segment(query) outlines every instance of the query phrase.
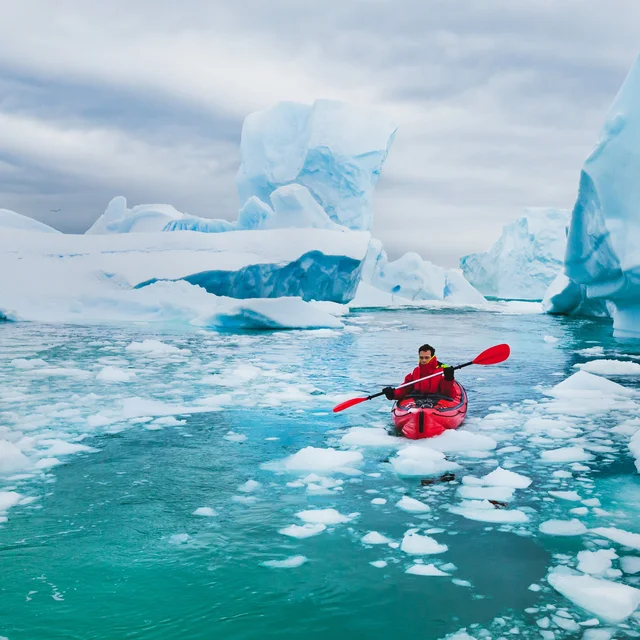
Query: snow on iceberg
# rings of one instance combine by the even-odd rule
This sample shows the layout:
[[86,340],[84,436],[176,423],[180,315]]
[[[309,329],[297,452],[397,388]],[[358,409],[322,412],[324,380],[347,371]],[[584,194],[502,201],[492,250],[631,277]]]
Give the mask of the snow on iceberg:
[[59,231],[45,224],[7,209],[0,209],[0,229],[16,229],[41,232],[46,233],[52,233],[59,234]]
[[[46,235],[9,230],[0,236],[0,271],[13,274],[11,280],[5,279],[0,286],[0,313],[10,319],[80,322],[137,320],[187,322],[203,326],[239,328],[335,328],[343,325],[321,307],[305,302],[318,299],[342,302],[349,300],[356,288],[369,237],[367,233],[293,229],[216,235],[189,232],[179,233],[96,235]],[[250,300],[255,298],[281,298],[277,300]]]
[[541,300],[550,285],[562,267],[566,244],[566,230],[569,220],[569,211],[549,208],[530,208],[525,210],[525,216],[503,227],[502,235],[488,252],[471,254],[460,258],[460,265],[465,277],[481,294],[510,299]]
[[371,239],[362,270],[362,280],[355,297],[350,306],[354,308],[397,306],[407,306],[424,303],[426,301],[444,301],[454,304],[482,304],[486,302],[483,296],[470,285],[459,271],[452,269],[445,269],[422,259],[417,253],[411,252],[407,253],[397,260],[390,262],[381,242],[376,239]]
[[640,191],[637,176],[640,169],[640,109],[638,105],[640,94],[640,58],[637,58],[608,113],[597,144],[585,162],[581,173],[578,197],[573,210],[568,234],[564,272],[568,278],[563,289],[556,282],[554,296],[547,296],[545,307],[549,313],[576,313],[574,306],[577,288],[584,288],[585,298],[607,304],[613,317],[614,335],[621,337],[640,337],[640,219],[637,208]]

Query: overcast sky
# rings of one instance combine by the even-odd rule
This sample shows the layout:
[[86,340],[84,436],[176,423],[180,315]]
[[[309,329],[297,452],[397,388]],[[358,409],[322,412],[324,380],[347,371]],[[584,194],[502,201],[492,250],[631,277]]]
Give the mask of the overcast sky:
[[393,258],[410,249],[443,266],[456,266],[462,254],[485,250],[499,237],[502,225],[520,216],[527,206],[573,207],[582,162],[595,142],[604,116],[640,48],[640,2],[636,0],[482,0],[269,0],[96,1],[0,0],[0,206],[28,215],[67,232],[84,232],[104,210],[112,196],[125,195],[129,204],[168,203],[192,215],[235,219],[239,205],[235,187],[241,128],[245,115],[287,99],[311,104],[316,98],[332,98],[382,109],[400,126],[375,194],[375,232]]

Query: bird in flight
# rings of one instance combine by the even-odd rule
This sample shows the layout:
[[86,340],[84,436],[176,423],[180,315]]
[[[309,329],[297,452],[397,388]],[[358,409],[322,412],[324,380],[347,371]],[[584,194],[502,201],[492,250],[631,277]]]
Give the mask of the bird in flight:
[[55,212],[59,212],[62,210],[60,209],[50,209],[50,211]]

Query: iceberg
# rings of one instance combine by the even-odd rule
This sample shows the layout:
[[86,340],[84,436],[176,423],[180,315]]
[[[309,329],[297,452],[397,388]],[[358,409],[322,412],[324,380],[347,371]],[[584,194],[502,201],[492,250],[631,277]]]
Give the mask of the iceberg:
[[0,229],[18,229],[38,232],[59,234],[59,231],[45,224],[28,217],[7,209],[0,209]]
[[571,216],[564,265],[565,278],[555,282],[553,290],[546,296],[544,306],[547,313],[587,313],[591,310],[575,302],[579,299],[599,304],[600,314],[605,307],[613,319],[614,335],[621,337],[640,337],[640,216],[637,208],[640,192],[637,176],[640,169],[640,109],[638,105],[640,97],[640,58],[637,58],[608,113],[597,144],[583,165],[577,199]]
[[354,308],[420,305],[427,301],[444,301],[454,304],[482,304],[486,302],[484,297],[467,282],[460,271],[452,269],[445,269],[422,259],[417,253],[410,252],[390,263],[381,241],[371,238],[362,270],[362,279],[355,297],[349,305]]
[[372,196],[395,135],[396,125],[384,114],[331,100],[317,100],[312,106],[291,102],[280,102],[271,108],[250,114],[244,121],[241,136],[241,162],[236,181],[241,207],[236,221],[204,218],[183,213],[168,205],[139,205],[128,210],[125,197],[118,196],[110,202],[105,212],[86,233],[105,234],[166,231],[195,231],[207,233],[288,228],[306,228],[369,231],[373,224]]
[[0,284],[0,314],[8,319],[72,322],[137,320],[187,322],[201,326],[229,328],[335,328],[343,325],[324,307],[311,301],[320,300],[344,303],[354,296],[369,239],[368,232],[338,231],[311,229],[284,229],[275,231],[243,231],[231,234],[204,234],[195,232],[76,235],[69,234],[43,235],[21,230],[6,230],[0,237],[0,270],[13,276]]
[[302,185],[334,223],[356,230],[370,230],[373,225],[372,195],[396,132],[397,126],[384,114],[331,100],[316,100],[312,106],[291,102],[282,102],[269,109],[250,114],[244,121],[241,137],[242,162],[235,180],[242,205],[254,197],[265,203],[273,200],[273,193],[281,187],[292,184]]
[[488,252],[471,254],[460,258],[460,266],[467,281],[483,294],[507,299],[542,300],[547,290],[562,267],[566,245],[566,230],[569,220],[570,212],[566,210],[547,208],[530,208],[525,210],[525,216],[503,227],[502,235]]

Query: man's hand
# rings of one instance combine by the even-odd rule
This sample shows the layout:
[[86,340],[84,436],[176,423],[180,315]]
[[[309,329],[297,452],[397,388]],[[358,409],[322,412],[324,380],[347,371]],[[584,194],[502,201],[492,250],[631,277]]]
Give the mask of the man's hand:
[[393,387],[385,387],[382,391],[387,399],[390,400],[394,400],[395,398],[395,391]]
[[454,369],[451,367],[448,367],[444,368],[444,379],[448,381],[453,381],[454,379]]

